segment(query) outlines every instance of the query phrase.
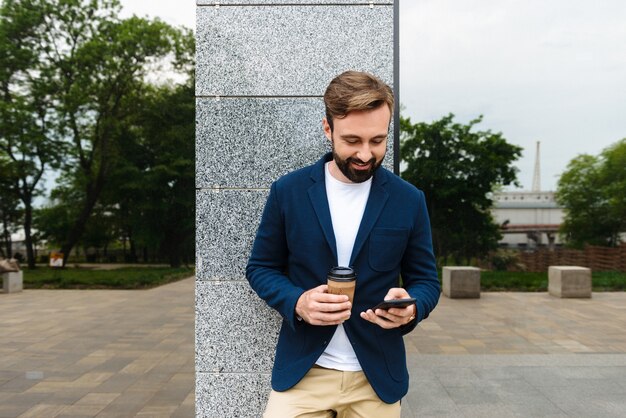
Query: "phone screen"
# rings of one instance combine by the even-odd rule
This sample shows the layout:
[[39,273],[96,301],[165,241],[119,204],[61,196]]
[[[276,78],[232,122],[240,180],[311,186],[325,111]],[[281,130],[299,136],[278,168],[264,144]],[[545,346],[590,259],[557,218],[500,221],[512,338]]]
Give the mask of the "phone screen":
[[401,308],[405,308],[415,303],[417,299],[413,298],[406,298],[404,299],[395,299],[384,301],[375,306],[372,310],[380,309]]

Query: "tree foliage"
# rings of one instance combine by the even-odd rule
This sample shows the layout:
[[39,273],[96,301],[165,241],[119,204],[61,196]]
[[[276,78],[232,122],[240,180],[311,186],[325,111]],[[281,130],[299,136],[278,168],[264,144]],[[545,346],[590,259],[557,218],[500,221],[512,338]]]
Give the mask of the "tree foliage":
[[28,263],[29,267],[34,268],[34,258],[32,230],[33,200],[42,193],[40,182],[48,168],[58,167],[63,151],[63,145],[55,133],[54,100],[44,76],[46,65],[44,61],[45,46],[41,41],[45,34],[45,4],[39,0],[5,0],[0,7],[0,89],[0,152],[4,155],[7,166],[3,183],[8,183],[13,195],[19,199],[23,208],[22,224],[24,229]]
[[[172,27],[157,19],[151,20],[135,17],[119,19],[120,4],[118,0],[5,0],[0,9],[0,92],[0,152],[8,157],[13,188],[18,191],[24,210],[23,223],[28,246],[33,213],[32,201],[41,192],[40,181],[49,168],[60,170],[62,182],[53,198],[60,207],[43,211],[39,217],[41,226],[48,228],[47,235],[59,243],[66,258],[77,243],[100,242],[117,232],[102,233],[103,219],[111,215],[116,208],[102,202],[102,195],[114,173],[130,148],[128,142],[133,139],[133,130],[148,96],[153,94],[148,75],[154,76],[166,64],[171,71],[193,77],[194,38],[191,30]],[[29,263],[34,268],[32,248],[28,253]],[[185,139],[194,144],[192,134]],[[193,115],[188,122],[193,126]]]
[[151,21],[136,17],[121,20],[117,18],[120,6],[118,0],[76,0],[70,1],[50,0],[46,21],[46,32],[47,58],[50,62],[48,78],[59,104],[59,125],[64,137],[70,138],[70,160],[64,169],[77,178],[74,184],[82,186],[84,193],[77,205],[80,209],[62,244],[61,250],[67,257],[84,232],[90,217],[98,201],[112,169],[113,163],[124,150],[124,125],[136,109],[137,94],[146,87],[145,79],[148,69],[177,51],[185,35],[159,20]]
[[[149,255],[160,260],[168,260],[172,266],[192,262],[195,251],[194,221],[195,217],[195,191],[194,118],[195,112],[194,81],[191,77],[186,84],[175,86],[170,85],[147,87],[135,97],[136,109],[122,127],[120,135],[123,139],[123,148],[111,164],[110,172],[99,199],[85,225],[85,230],[76,244],[84,249],[103,248],[106,254],[108,246],[119,240],[123,240],[126,262],[149,261]],[[60,243],[80,210],[74,203],[83,199],[84,189],[80,184],[83,178],[66,173],[51,194],[54,204],[38,211],[37,226],[51,242]]]
[[454,115],[450,114],[431,123],[411,123],[410,119],[401,117],[401,142],[400,155],[404,169],[401,173],[402,177],[424,191],[431,221],[435,251],[439,257],[446,259],[451,256],[458,264],[471,258],[483,256],[490,250],[495,248],[500,237],[499,226],[494,222],[489,210],[492,206],[491,193],[496,186],[516,184],[516,169],[511,165],[521,154],[521,148],[508,143],[501,133],[493,133],[489,130],[479,131],[474,129],[482,120],[482,116],[465,125],[454,122]]
[[11,235],[17,231],[17,223],[21,216],[21,212],[18,207],[19,205],[19,195],[14,186],[13,179],[14,177],[10,171],[14,168],[8,158],[0,153],[0,246],[0,257],[9,258],[13,256]]
[[193,140],[195,129],[194,119],[195,115],[194,80],[190,79],[189,83],[174,88],[166,86],[151,89],[143,96],[141,108],[128,134],[127,151],[120,156],[111,177],[111,186],[104,191],[103,201],[112,207],[121,235],[130,243],[130,259],[137,259],[139,249],[147,250],[169,260],[171,266],[178,266],[183,262],[190,262],[195,250],[195,144]]
[[626,232],[626,137],[601,152],[599,156],[594,156],[583,154],[573,159],[559,179],[557,189],[557,201],[565,207],[565,217],[561,228],[561,232],[571,246],[580,248],[586,244],[606,246],[615,246],[620,244],[620,233]]

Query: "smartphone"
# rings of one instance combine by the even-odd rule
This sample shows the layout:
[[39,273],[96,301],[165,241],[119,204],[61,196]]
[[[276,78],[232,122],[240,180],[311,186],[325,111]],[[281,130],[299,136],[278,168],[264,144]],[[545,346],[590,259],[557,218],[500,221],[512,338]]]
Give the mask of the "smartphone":
[[384,301],[378,304],[372,309],[375,313],[376,309],[384,309],[386,310],[390,308],[405,308],[415,303],[417,299],[413,298],[406,298],[404,299],[393,299]]

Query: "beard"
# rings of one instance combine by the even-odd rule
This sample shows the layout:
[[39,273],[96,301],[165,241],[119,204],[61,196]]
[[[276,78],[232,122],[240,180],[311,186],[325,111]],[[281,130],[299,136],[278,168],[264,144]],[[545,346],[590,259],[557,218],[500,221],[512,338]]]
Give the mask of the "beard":
[[[344,176],[354,183],[361,183],[370,179],[374,174],[377,169],[381,166],[384,159],[384,154],[380,161],[376,162],[374,157],[367,162],[364,162],[351,156],[344,160],[336,153],[333,144],[332,151],[333,158],[337,166]],[[370,164],[370,167],[366,170],[357,170],[352,167],[353,162],[361,165]]]

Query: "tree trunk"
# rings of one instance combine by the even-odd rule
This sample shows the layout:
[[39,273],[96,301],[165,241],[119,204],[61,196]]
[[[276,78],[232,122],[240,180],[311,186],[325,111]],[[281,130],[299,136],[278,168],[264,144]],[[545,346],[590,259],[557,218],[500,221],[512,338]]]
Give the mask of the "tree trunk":
[[165,251],[167,255],[167,259],[169,260],[170,267],[176,268],[181,266],[181,257],[183,237],[182,237],[180,232],[175,228],[166,231],[164,245],[161,251]]
[[5,254],[5,258],[11,258],[12,254],[12,245],[11,234],[9,228],[9,221],[8,216],[4,211],[3,214],[3,218],[4,238],[4,242],[6,253],[3,250],[3,254]]
[[22,199],[25,208],[24,217],[24,223],[25,243],[27,254],[27,263],[29,269],[35,269],[35,258],[33,248],[32,233],[31,229],[32,223],[32,197],[30,194],[26,194]]
[[130,262],[133,263],[137,263],[138,260],[136,248],[135,241],[131,236],[129,236],[130,256]]
[[65,266],[70,253],[80,239],[84,232],[88,221],[102,189],[102,182],[92,182],[88,187],[87,199],[85,200],[81,211],[76,221],[70,230],[65,241],[62,246],[61,251],[63,254],[63,266]]

